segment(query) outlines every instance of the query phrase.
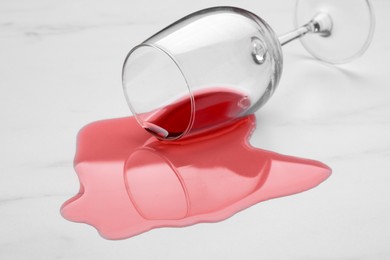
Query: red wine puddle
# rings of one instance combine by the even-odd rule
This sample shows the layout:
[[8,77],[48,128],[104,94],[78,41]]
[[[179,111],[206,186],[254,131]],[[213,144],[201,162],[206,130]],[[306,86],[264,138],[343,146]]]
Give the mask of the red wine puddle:
[[[81,129],[78,135],[77,151],[74,164],[80,183],[80,190],[78,194],[64,203],[61,209],[62,216],[70,221],[86,223],[95,227],[104,238],[111,239],[121,239],[128,238],[158,227],[182,227],[202,222],[215,222],[223,220],[242,210],[262,201],[298,193],[315,187],[330,176],[331,168],[317,161],[288,156],[252,147],[249,143],[249,137],[255,127],[255,117],[251,115],[234,121],[224,127],[211,132],[197,135],[180,141],[170,142],[159,141],[141,128],[133,117],[106,120],[92,123]],[[231,109],[231,105],[213,110],[214,116],[222,113],[226,114],[226,108]],[[220,96],[220,92],[212,94],[216,99]]]

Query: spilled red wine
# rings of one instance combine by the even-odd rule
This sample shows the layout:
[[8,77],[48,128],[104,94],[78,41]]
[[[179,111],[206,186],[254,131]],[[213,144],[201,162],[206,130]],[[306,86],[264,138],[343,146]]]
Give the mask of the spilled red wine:
[[[87,125],[79,132],[75,162],[75,169],[80,181],[80,192],[62,205],[61,212],[64,217],[71,221],[86,223],[95,227],[104,238],[111,239],[121,239],[130,237],[158,227],[181,227],[203,222],[214,222],[223,220],[248,207],[265,200],[297,193],[313,188],[329,177],[331,173],[330,168],[320,162],[283,155],[252,147],[249,143],[249,138],[255,126],[255,117],[251,115],[233,121],[224,127],[173,142],[159,141],[141,128],[133,117],[100,121]],[[232,104],[228,104],[220,109],[210,110],[207,114],[217,117],[229,110]],[[219,96],[231,95],[220,91],[207,94],[207,99],[218,103]]]

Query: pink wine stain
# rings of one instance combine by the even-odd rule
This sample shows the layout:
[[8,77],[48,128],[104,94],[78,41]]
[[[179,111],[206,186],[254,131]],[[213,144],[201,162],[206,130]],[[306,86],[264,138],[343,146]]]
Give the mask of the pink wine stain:
[[[125,239],[157,227],[182,227],[202,222],[215,222],[223,220],[248,207],[265,200],[295,194],[315,187],[330,176],[331,168],[317,161],[288,156],[252,147],[249,143],[249,138],[255,127],[255,117],[251,115],[236,120],[221,128],[178,141],[170,142],[159,141],[141,128],[133,117],[100,121],[87,125],[79,132],[75,162],[75,167],[80,183],[80,190],[78,194],[64,203],[61,209],[62,216],[71,221],[87,223],[95,227],[104,238],[111,239]],[[242,96],[232,99],[231,93],[213,92],[206,99],[209,105],[214,103],[211,109],[203,111],[210,113],[215,117],[227,115],[229,111],[237,112],[231,102],[237,101],[238,107]],[[200,126],[209,119],[198,121]],[[230,101],[224,103],[224,97],[228,97]],[[216,106],[216,100],[223,101]]]

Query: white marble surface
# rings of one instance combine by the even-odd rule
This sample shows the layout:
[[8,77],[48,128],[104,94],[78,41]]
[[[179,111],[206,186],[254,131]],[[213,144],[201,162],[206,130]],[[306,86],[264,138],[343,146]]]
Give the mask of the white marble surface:
[[248,9],[265,18],[276,31],[281,33],[292,29],[293,1],[198,1],[186,2],[175,0],[160,2],[127,0],[101,1],[1,0],[0,5],[0,114],[1,121],[0,152],[1,168],[0,183],[0,259],[317,259],[390,259],[390,118],[389,53],[390,39],[388,30],[390,2],[385,0],[373,0],[377,18],[376,34],[370,49],[362,58],[343,66],[330,66],[313,60],[297,41],[285,47],[284,73],[277,92],[266,106],[256,113],[259,125],[252,138],[252,145],[281,153],[320,160],[332,167],[333,175],[322,185],[307,192],[258,204],[220,223],[195,225],[190,227],[158,229],[127,240],[115,241],[103,240],[91,226],[66,221],[58,214],[61,204],[78,191],[78,179],[72,168],[76,134],[83,125],[96,120],[129,115],[122,92],[120,73],[123,59],[129,49],[165,25],[195,10],[214,5],[234,5]]

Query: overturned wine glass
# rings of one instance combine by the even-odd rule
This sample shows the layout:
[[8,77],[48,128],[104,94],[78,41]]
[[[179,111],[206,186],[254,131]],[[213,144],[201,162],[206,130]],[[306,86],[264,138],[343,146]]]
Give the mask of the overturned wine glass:
[[278,37],[266,22],[251,12],[235,7],[214,7],[198,11],[183,18],[165,28],[132,49],[127,56],[123,65],[122,78],[125,96],[132,113],[143,128],[162,140],[175,140],[211,131],[224,126],[239,118],[253,113],[266,103],[276,89],[282,73],[283,61],[281,46],[295,39],[300,39],[306,50],[316,58],[325,62],[335,64],[348,62],[364,53],[371,41],[374,29],[374,14],[369,0],[297,0],[295,22],[297,29]]

